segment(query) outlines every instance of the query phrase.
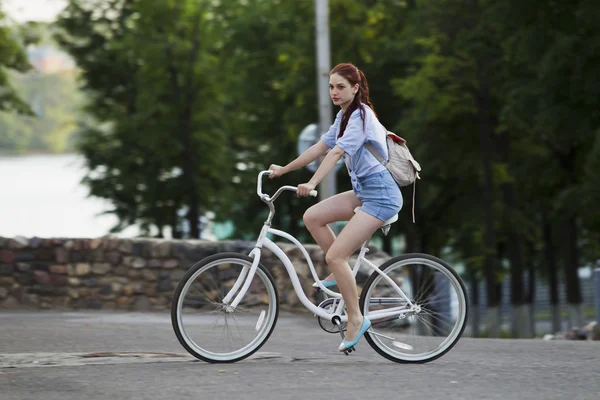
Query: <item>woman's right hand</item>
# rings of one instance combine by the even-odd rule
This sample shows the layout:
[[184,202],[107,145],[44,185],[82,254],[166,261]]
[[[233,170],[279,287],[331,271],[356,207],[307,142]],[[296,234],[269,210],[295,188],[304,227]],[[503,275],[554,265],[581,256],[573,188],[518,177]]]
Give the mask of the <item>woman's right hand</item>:
[[269,179],[276,178],[281,176],[285,174],[284,167],[282,167],[278,165],[272,164],[269,168],[269,170],[273,171],[273,173],[269,175]]

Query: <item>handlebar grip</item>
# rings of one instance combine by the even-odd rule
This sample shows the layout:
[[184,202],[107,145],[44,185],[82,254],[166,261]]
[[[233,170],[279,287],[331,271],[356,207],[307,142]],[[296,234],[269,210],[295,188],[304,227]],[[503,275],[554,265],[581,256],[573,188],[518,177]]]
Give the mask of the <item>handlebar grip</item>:
[[315,190],[311,190],[309,193],[309,195],[313,197],[317,197],[318,196],[318,192]]

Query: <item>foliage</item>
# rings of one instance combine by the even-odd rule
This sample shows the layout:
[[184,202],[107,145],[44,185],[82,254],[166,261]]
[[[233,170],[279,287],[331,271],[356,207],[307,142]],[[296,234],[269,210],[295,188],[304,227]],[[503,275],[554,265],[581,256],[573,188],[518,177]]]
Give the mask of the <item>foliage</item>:
[[[532,263],[548,275],[541,251],[550,245],[542,230],[547,221],[555,230],[551,251],[564,258],[560,268],[572,278],[578,266],[600,259],[599,180],[600,72],[598,11],[591,0],[540,2],[529,0],[474,1],[330,0],[331,64],[354,62],[368,77],[376,111],[383,124],[405,137],[424,170],[416,188],[416,224],[411,224],[412,188],[406,188],[401,222],[390,231],[394,243],[404,242],[408,251],[424,251],[444,256],[466,266],[467,277],[486,278],[489,287],[508,275],[517,280]],[[317,118],[314,3],[273,0],[200,1],[100,0],[71,0],[58,22],[60,42],[82,69],[83,89],[91,99],[86,109],[90,119],[82,128],[80,146],[91,172],[86,179],[94,195],[110,199],[121,222],[115,231],[136,223],[154,235],[197,236],[194,226],[200,216],[213,212],[217,221],[235,224],[230,238],[251,239],[256,235],[268,211],[255,195],[256,173],[274,163],[283,165],[295,158],[298,133]],[[278,203],[274,224],[305,241],[312,241],[303,226],[302,213],[312,202],[286,193]],[[271,193],[282,184],[296,184],[309,180],[310,172],[304,168],[276,181],[265,181],[265,190]],[[562,240],[564,224],[575,227],[575,250]],[[351,189],[344,168],[338,174],[338,192]]]
[[31,68],[21,43],[11,25],[7,24],[5,15],[0,9],[0,111],[4,111],[15,112],[23,114],[31,114],[31,111],[27,104],[21,100],[9,82],[8,70],[24,72]]
[[[41,70],[32,68],[27,57],[45,56],[52,61],[65,55],[57,50],[52,38],[52,29],[47,24],[35,23],[28,23],[22,25],[5,27],[5,33],[11,33],[14,47],[2,46],[8,58],[13,57],[13,70],[4,75],[13,92],[5,92],[8,98],[16,99],[12,106],[8,105],[0,109],[0,147],[4,152],[21,153],[34,151],[49,152],[61,152],[72,151],[73,138],[76,134],[79,115],[78,109],[83,99],[77,88],[77,75],[75,69]],[[17,52],[12,56],[7,55],[11,51]]]

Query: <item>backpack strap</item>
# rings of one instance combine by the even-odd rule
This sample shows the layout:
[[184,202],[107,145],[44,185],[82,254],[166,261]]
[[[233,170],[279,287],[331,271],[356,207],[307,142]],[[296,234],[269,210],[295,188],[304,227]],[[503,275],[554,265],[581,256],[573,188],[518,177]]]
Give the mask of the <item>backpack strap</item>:
[[365,147],[370,151],[377,160],[385,166],[386,164],[384,161],[383,157],[375,150],[371,143],[365,143]]
[[417,179],[415,179],[413,183],[413,192],[412,207],[412,211],[413,223],[415,223],[415,199],[416,183]]

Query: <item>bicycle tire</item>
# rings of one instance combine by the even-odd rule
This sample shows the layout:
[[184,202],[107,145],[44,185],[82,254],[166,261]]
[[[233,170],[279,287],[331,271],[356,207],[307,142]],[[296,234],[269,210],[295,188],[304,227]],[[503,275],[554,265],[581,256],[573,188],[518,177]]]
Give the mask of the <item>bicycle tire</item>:
[[277,288],[274,279],[268,270],[260,263],[257,265],[257,275],[259,270],[265,275],[270,286],[267,290],[272,290],[274,298],[274,316],[272,319],[271,326],[267,328],[268,332],[264,338],[252,346],[252,348],[245,352],[240,356],[229,359],[216,359],[201,354],[195,350],[186,341],[182,332],[182,328],[179,323],[179,301],[183,290],[188,282],[194,275],[198,271],[208,264],[212,263],[221,259],[237,259],[242,260],[251,265],[253,260],[251,257],[243,254],[231,252],[226,252],[209,256],[190,267],[178,284],[174,292],[171,307],[171,320],[174,331],[179,342],[190,354],[199,359],[211,363],[232,363],[240,361],[250,356],[260,349],[269,338],[275,327],[278,318],[279,308],[279,300]]
[[[385,273],[389,268],[393,267],[396,263],[412,259],[425,259],[436,263],[452,275],[457,280],[464,299],[464,315],[460,316],[461,324],[458,334],[442,351],[430,357],[420,360],[405,359],[400,357],[395,357],[382,349],[369,332],[366,332],[364,336],[369,344],[377,353],[391,361],[409,364],[419,364],[431,362],[441,357],[449,352],[456,344],[460,339],[466,327],[469,307],[467,293],[464,283],[460,277],[448,263],[434,256],[426,254],[415,253],[411,253],[392,258],[381,265],[380,270]],[[379,275],[377,272],[373,272],[363,287],[362,294],[369,293],[371,287]],[[365,304],[367,296],[361,295],[359,306],[361,311],[364,315],[366,311]]]

